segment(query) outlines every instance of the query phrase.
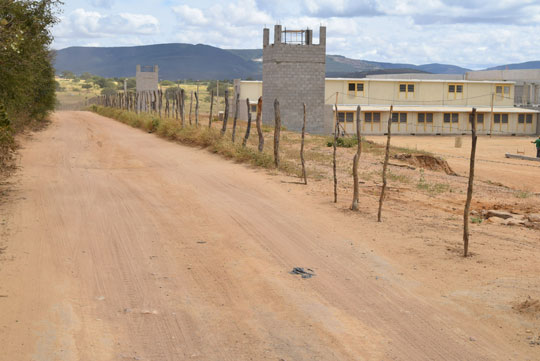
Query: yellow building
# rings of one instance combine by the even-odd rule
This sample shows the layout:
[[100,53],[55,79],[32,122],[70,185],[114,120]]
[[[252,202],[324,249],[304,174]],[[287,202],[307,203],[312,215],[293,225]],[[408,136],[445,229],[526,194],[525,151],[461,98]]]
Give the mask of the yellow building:
[[[325,99],[328,129],[332,129],[336,116],[341,125],[341,129],[347,133],[356,133],[356,111],[360,106],[360,120],[363,134],[383,134],[387,131],[388,121],[390,117],[390,106],[393,106],[392,121],[392,134],[464,134],[472,128],[468,119],[473,107],[477,109],[477,129],[479,134],[507,135],[516,134],[537,134],[538,111],[514,106],[514,82],[455,80],[374,79],[370,78],[355,79],[341,78],[327,78],[325,82]],[[258,97],[262,95],[262,81],[236,81],[237,88],[240,93],[241,104],[245,104],[245,99],[249,97],[251,105],[256,104]],[[241,116],[245,118],[246,104],[239,109]],[[257,108],[252,106],[254,112]]]

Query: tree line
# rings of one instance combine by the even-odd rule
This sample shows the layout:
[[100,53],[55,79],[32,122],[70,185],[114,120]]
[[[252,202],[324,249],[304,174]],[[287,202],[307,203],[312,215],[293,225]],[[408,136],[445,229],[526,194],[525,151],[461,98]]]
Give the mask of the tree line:
[[0,151],[1,163],[6,160],[13,148],[13,134],[22,129],[32,121],[43,121],[54,108],[56,103],[55,92],[55,73],[52,62],[54,53],[49,49],[53,39],[50,28],[58,21],[57,11],[62,2],[58,0],[2,0],[0,4]]

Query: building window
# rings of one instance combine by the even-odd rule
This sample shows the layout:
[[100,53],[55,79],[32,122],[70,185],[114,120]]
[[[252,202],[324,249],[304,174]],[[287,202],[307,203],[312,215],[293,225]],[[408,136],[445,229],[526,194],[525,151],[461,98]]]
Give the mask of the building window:
[[340,123],[345,122],[353,122],[354,118],[354,112],[338,112],[338,120]]
[[518,117],[518,123],[521,124],[527,123],[528,124],[532,124],[533,115],[531,114],[519,114]]
[[371,123],[371,122],[375,123],[379,123],[380,122],[381,114],[380,112],[366,112],[365,114],[365,118],[364,118],[366,123]]
[[363,97],[364,91],[364,83],[362,82],[349,82],[348,85],[348,95],[351,96],[362,95]]
[[463,85],[461,84],[449,84],[448,87],[448,91],[449,95],[453,95],[454,97],[458,94],[464,93],[463,92]]
[[477,113],[476,117],[477,121],[477,125],[478,123],[483,124],[484,122],[484,114],[482,113]]
[[433,113],[418,113],[418,123],[433,123]]
[[508,85],[497,85],[496,88],[496,94],[500,96],[509,96],[510,94],[510,86]]
[[459,119],[459,113],[444,113],[443,119],[444,123],[458,123]]
[[253,112],[257,112],[257,105],[255,104],[251,104],[253,105],[250,105],[251,110],[249,111]]
[[[483,124],[484,122],[484,114],[482,113],[476,113],[476,123],[479,124],[477,123]],[[469,115],[469,123],[472,123],[472,113],[470,117]]]
[[400,93],[405,93],[405,94],[408,98],[409,94],[413,95],[415,90],[415,85],[412,83],[400,83],[399,85],[399,89]]
[[400,113],[394,112],[396,113],[392,113],[392,122],[396,122],[405,123],[407,122],[407,113]]
[[508,114],[501,114],[497,113],[495,114],[494,115],[494,123],[499,124],[501,123],[506,124],[508,123]]

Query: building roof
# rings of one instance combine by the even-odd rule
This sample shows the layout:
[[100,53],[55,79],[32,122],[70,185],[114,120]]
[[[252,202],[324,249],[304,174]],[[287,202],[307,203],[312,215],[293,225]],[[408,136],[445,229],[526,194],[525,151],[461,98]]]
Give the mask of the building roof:
[[[393,112],[432,112],[436,113],[447,112],[454,112],[467,113],[472,112],[472,106],[404,106],[398,105],[393,107]],[[499,107],[501,106],[492,108],[494,113],[540,113],[540,111],[525,108],[513,107]],[[390,112],[390,105],[360,105],[362,111]],[[356,111],[358,105],[341,105],[337,104],[338,111]],[[491,107],[476,107],[478,113],[491,113]],[[335,104],[333,108],[335,111]]]
[[503,81],[473,80],[459,80],[437,79],[412,79],[406,78],[402,79],[398,78],[392,79],[368,78],[325,78],[326,81],[356,81],[379,82],[392,82],[401,81],[405,82],[432,83],[442,82],[449,83],[469,83],[492,84],[515,84],[515,81]]
[[[371,78],[325,78],[325,81],[352,81],[375,82],[397,82],[395,81],[422,83],[437,83],[441,82],[448,83],[457,83],[459,84],[464,83],[487,84],[515,84],[515,81],[505,81],[501,80],[497,81],[483,80],[461,80],[439,79],[421,79],[397,78],[393,79]],[[242,83],[262,83],[262,81],[258,80],[241,80]]]

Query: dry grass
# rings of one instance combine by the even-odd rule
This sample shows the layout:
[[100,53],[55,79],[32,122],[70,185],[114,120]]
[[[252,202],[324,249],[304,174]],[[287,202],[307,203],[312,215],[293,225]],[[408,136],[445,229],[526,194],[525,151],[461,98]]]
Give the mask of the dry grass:
[[[131,126],[155,133],[164,138],[188,145],[201,147],[230,159],[275,171],[273,156],[273,126],[263,125],[263,134],[265,141],[265,150],[261,153],[257,152],[258,140],[256,128],[252,123],[251,134],[246,147],[241,146],[246,129],[246,122],[238,121],[235,144],[231,140],[232,119],[229,119],[228,132],[222,137],[220,133],[222,122],[213,122],[212,128],[208,128],[208,114],[200,113],[199,127],[191,126],[187,118],[185,127],[181,127],[179,121],[173,118],[159,118],[158,114],[137,113],[117,109],[94,106],[90,109],[99,114],[118,120]],[[323,180],[328,181],[332,179],[332,148],[327,146],[332,137],[319,135],[307,134],[305,141],[305,155],[308,180],[317,181]],[[301,178],[300,146],[301,135],[283,128],[280,143],[280,171],[295,177]],[[360,179],[371,184],[366,187],[366,191],[372,192],[376,187],[381,177],[381,163],[385,147],[362,139],[363,156],[361,162]],[[337,168],[340,187],[352,188],[352,161],[357,145],[350,147],[339,147]],[[432,197],[449,192],[449,186],[432,172],[422,176],[415,189]],[[414,171],[399,169],[391,169],[388,174],[389,182],[397,186],[415,184],[417,175]],[[391,148],[392,154],[403,153],[405,148]],[[348,144],[356,142],[350,138],[343,141]]]
[[[241,144],[245,131],[244,127],[237,127],[236,143],[232,143],[230,126],[224,137],[218,128],[222,123],[215,123],[212,128],[202,124],[198,127],[187,125],[182,127],[176,119],[170,118],[160,118],[156,115],[150,114],[139,114],[117,109],[96,106],[92,106],[91,110],[101,115],[115,119],[136,128],[140,128],[158,135],[164,138],[192,146],[201,147],[235,161],[269,169],[275,169],[270,139],[266,139],[264,152],[258,152],[254,137],[250,137],[250,141],[245,148]],[[300,169],[296,164],[286,159],[281,159],[279,170],[291,175],[300,176]]]

